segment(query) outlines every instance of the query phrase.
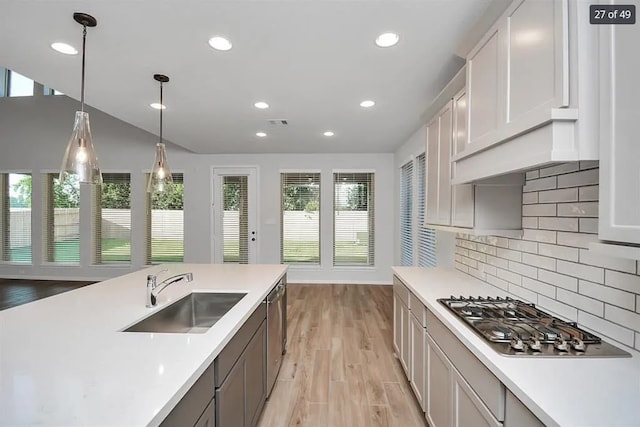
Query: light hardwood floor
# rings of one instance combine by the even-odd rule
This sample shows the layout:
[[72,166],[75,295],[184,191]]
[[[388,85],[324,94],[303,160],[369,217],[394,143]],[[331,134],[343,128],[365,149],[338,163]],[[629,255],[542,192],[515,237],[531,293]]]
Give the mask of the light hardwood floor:
[[393,350],[392,287],[361,285],[288,285],[288,349],[273,391],[266,405],[259,423],[259,427],[304,426],[350,427],[389,426],[407,427],[426,426],[423,415]]

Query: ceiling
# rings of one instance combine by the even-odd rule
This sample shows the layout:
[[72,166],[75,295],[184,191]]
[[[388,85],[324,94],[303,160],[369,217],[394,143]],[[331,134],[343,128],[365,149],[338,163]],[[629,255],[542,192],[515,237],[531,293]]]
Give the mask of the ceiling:
[[[86,103],[149,132],[158,134],[159,113],[148,105],[159,100],[159,85],[153,78],[154,72],[168,75],[172,80],[164,88],[164,138],[197,153],[289,153],[392,152],[419,127],[432,100],[464,62],[453,53],[488,5],[490,0],[357,0],[223,1],[201,0],[3,0],[0,19],[0,64],[79,100],[81,56],[62,55],[49,47],[52,42],[63,41],[81,50],[82,28],[72,18],[73,12],[86,12],[98,19],[98,26],[87,30]],[[401,41],[392,48],[378,48],[373,40],[386,30],[398,33]],[[207,42],[214,35],[226,36],[234,45],[227,53],[211,49]],[[367,110],[358,105],[364,99],[373,99],[377,105]],[[270,103],[270,109],[258,110],[252,104],[262,100]],[[288,126],[269,125],[268,119],[287,119]],[[336,133],[333,137],[322,136],[327,129]],[[259,130],[268,134],[264,139],[255,135]]]

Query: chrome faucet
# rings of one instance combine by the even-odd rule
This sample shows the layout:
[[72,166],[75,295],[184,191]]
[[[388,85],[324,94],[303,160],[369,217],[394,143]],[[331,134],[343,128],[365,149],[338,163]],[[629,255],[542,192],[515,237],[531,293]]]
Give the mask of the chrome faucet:
[[147,290],[146,307],[150,308],[155,306],[157,302],[157,298],[158,294],[168,286],[174,283],[184,280],[187,282],[191,282],[193,279],[193,273],[183,273],[168,278],[157,284],[157,275],[147,275]]

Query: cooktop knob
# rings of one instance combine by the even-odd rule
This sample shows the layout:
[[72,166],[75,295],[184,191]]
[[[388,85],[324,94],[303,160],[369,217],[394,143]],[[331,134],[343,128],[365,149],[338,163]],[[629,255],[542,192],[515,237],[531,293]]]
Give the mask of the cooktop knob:
[[537,352],[541,351],[541,344],[539,340],[533,337],[529,339],[527,344],[528,344],[529,349],[535,352]]
[[554,341],[554,348],[559,351],[562,352],[567,352],[569,348],[569,346],[567,342],[563,339],[559,338]]
[[511,348],[518,352],[520,352],[524,351],[524,345],[523,340],[517,337],[513,337],[510,342],[510,344]]
[[573,338],[570,344],[573,349],[574,350],[578,352],[584,352],[585,350],[585,345],[583,341],[581,339],[577,338]]

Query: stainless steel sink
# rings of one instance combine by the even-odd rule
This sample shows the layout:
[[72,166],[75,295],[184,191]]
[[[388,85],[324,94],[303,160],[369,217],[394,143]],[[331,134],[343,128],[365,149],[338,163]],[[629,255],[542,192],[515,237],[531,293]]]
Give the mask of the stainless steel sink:
[[194,293],[186,296],[124,330],[124,332],[183,333],[204,333],[246,295],[246,293]]

